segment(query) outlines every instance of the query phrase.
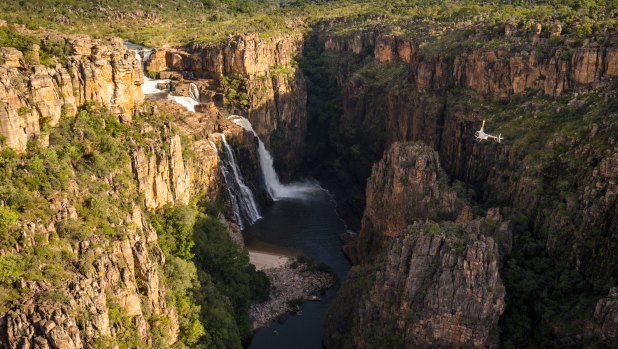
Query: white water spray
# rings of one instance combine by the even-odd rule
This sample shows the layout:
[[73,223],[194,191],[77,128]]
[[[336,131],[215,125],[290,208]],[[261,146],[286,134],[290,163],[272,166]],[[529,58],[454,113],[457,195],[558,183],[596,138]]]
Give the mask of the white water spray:
[[273,158],[253,128],[249,120],[241,116],[234,115],[227,118],[231,121],[244,129],[252,132],[258,139],[258,152],[260,165],[268,192],[275,201],[284,198],[304,198],[309,194],[322,189],[317,183],[308,182],[299,182],[288,184],[281,183],[273,165]]
[[190,97],[184,96],[173,96],[169,95],[169,87],[163,89],[159,88],[159,84],[165,84],[167,87],[171,80],[169,79],[152,79],[148,76],[145,65],[148,59],[154,51],[153,49],[130,43],[125,41],[125,45],[130,48],[135,50],[136,58],[142,62],[142,69],[144,73],[144,82],[142,85],[142,90],[145,96],[155,99],[169,99],[183,106],[189,111],[195,112],[195,106],[199,104],[199,90],[195,84],[191,83],[190,88]]
[[221,138],[224,150],[223,154],[219,153],[217,148],[214,143],[210,142],[212,146],[216,151],[220,161],[220,168],[226,182],[231,201],[232,207],[236,221],[241,229],[244,229],[245,225],[250,225],[261,218],[256,200],[250,188],[246,185],[237,163],[236,158],[231,147],[227,142],[225,136],[221,133]]

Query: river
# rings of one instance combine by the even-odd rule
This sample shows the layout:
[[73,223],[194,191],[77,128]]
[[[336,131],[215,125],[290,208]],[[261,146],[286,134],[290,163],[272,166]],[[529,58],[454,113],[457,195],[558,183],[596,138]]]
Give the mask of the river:
[[[334,201],[331,195],[314,182],[309,181],[286,184],[281,183],[274,168],[272,157],[258,136],[259,144],[258,152],[261,170],[268,191],[275,202],[260,213],[251,211],[256,207],[255,198],[251,193],[230,193],[235,216],[240,226],[246,227],[243,233],[246,245],[249,250],[269,252],[295,256],[302,255],[310,256],[317,262],[323,262],[332,266],[341,284],[351,266],[343,253],[339,235],[346,232],[345,224],[337,215]],[[337,286],[326,291],[318,302],[309,301],[304,303],[302,314],[290,314],[266,327],[257,329],[249,347],[254,349],[301,348],[322,348],[322,325],[327,311],[336,296]],[[147,99],[170,99],[184,106],[192,112],[200,96],[171,96],[168,89],[162,90],[157,86],[167,84],[170,80],[154,80],[145,75],[142,89]],[[234,156],[220,154],[223,165],[222,170],[230,190],[246,187]],[[142,61],[143,65],[153,50],[144,46],[125,41],[128,48],[135,50],[136,58]],[[241,116],[230,116],[230,121],[257,135],[249,121]],[[222,142],[226,144],[225,137],[221,135]]]
[[[326,263],[334,269],[341,283],[350,269],[350,264],[341,251],[342,245],[338,236],[346,231],[344,222],[338,217],[332,197],[324,190],[316,190],[302,198],[283,198],[264,210],[262,218],[243,232],[247,249],[269,252],[275,252],[294,255],[302,254],[312,256],[316,261]],[[249,347],[253,349],[302,348],[322,348],[322,325],[327,311],[335,297],[338,286],[321,295],[322,302],[307,301],[303,306],[302,315],[289,315],[267,327],[257,329]],[[278,334],[274,334],[275,329]]]

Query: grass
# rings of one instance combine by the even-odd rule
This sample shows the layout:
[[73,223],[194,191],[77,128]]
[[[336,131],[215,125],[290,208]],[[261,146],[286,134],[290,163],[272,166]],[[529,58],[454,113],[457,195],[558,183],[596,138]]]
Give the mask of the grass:
[[441,41],[449,29],[462,29],[481,22],[490,27],[509,21],[521,28],[529,27],[535,21],[543,22],[547,20],[545,32],[555,22],[562,23],[564,29],[579,37],[589,36],[614,25],[618,7],[615,0],[608,2],[594,1],[574,3],[568,0],[552,1],[530,1],[519,5],[506,0],[490,2],[463,0],[432,2],[421,0],[340,0],[336,1],[284,0],[177,0],[144,0],[137,2],[123,2],[116,0],[100,0],[96,4],[74,0],[40,0],[35,3],[15,0],[7,0],[0,5],[0,18],[23,25],[32,30],[38,30],[42,27],[63,32],[76,33],[86,33],[96,37],[109,36],[119,36],[152,46],[164,44],[185,44],[191,42],[217,43],[226,40],[228,33],[255,33],[262,37],[307,31],[317,23],[323,23],[331,34],[338,34],[381,27],[383,32],[411,38],[422,38],[429,45]]

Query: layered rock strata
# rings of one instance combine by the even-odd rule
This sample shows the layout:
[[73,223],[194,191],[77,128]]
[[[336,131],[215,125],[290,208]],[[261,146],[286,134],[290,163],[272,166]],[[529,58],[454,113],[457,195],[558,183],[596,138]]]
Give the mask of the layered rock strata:
[[[617,125],[611,119],[581,127],[582,136],[566,138],[557,133],[552,139],[538,130],[527,128],[517,129],[504,144],[480,144],[474,141],[473,136],[483,118],[493,116],[496,132],[500,132],[501,117],[499,104],[505,104],[514,98],[526,99],[525,94],[534,91],[533,96],[547,96],[548,103],[529,101],[522,108],[520,119],[535,119],[542,109],[551,106],[556,113],[577,113],[583,119],[591,118],[600,104],[591,104],[580,96],[599,94],[606,105],[615,105],[617,96],[614,92],[618,82],[616,63],[618,44],[618,27],[576,45],[564,37],[559,38],[562,46],[554,47],[557,38],[542,38],[519,29],[502,40],[509,40],[509,49],[454,50],[451,54],[433,54],[421,48],[415,40],[380,34],[355,34],[341,37],[325,36],[320,38],[323,48],[371,54],[375,66],[351,72],[345,64],[333,72],[342,86],[343,111],[335,138],[337,154],[348,177],[341,185],[358,187],[347,192],[362,192],[364,180],[371,174],[371,167],[393,143],[422,140],[439,152],[441,165],[453,177],[478,190],[477,199],[515,207],[535,221],[533,230],[548,232],[547,247],[550,252],[591,278],[617,275],[615,265],[606,261],[617,259],[597,252],[615,245],[616,217],[616,191],[614,157],[617,146],[614,135]],[[575,195],[576,200],[559,198],[571,212],[557,220],[546,208],[553,211],[560,204],[548,202],[548,193],[542,189],[554,190],[560,179],[572,178],[568,191]],[[383,82],[376,82],[366,70],[379,69],[397,69],[401,74]],[[344,206],[357,211],[345,215],[354,229],[361,229],[362,204]],[[521,147],[522,135],[538,131],[538,142],[544,137],[543,144]],[[546,154],[559,154],[559,148],[566,153],[544,162],[532,154],[540,148],[546,150]],[[348,160],[346,150],[354,147],[361,156]],[[572,162],[574,157],[586,162],[586,172]],[[469,39],[482,40],[481,30]],[[567,106],[555,106],[559,100],[569,101]],[[488,106],[497,112],[488,114]]]
[[122,39],[96,40],[84,35],[73,35],[56,38],[64,41],[71,48],[65,64],[56,63],[51,67],[38,64],[27,63],[21,52],[13,48],[0,48],[0,56],[4,62],[0,67],[0,135],[4,137],[4,144],[20,152],[25,151],[28,140],[40,138],[42,128],[55,126],[63,113],[68,116],[75,115],[77,108],[87,102],[95,103],[120,116],[123,121],[130,122],[134,114],[144,101],[144,97],[141,87],[143,75],[140,63],[123,43]]
[[437,152],[422,144],[396,143],[385,153],[383,158],[373,166],[371,177],[367,180],[366,197],[366,206],[356,248],[356,253],[349,253],[353,261],[364,264],[372,261],[372,257],[384,247],[385,238],[395,236],[401,229],[419,218],[426,218],[436,220],[454,220],[461,208],[462,203],[457,201],[457,194],[447,188],[448,182],[448,177],[440,168],[439,157]]
[[357,257],[365,266],[353,268],[339,294],[334,307],[330,310],[325,323],[325,341],[328,347],[337,347],[350,340],[353,347],[368,348],[381,344],[396,347],[427,345],[443,347],[464,345],[483,346],[496,346],[499,339],[494,335],[490,335],[505,307],[505,290],[498,271],[500,259],[499,245],[487,228],[488,219],[506,229],[500,239],[511,240],[507,221],[503,225],[498,210],[490,210],[486,218],[474,218],[470,208],[457,199],[457,194],[448,188],[448,177],[442,179],[443,183],[439,183],[440,169],[437,152],[423,144],[395,143],[374,167],[367,185],[368,203],[363,219],[363,228],[356,242]]

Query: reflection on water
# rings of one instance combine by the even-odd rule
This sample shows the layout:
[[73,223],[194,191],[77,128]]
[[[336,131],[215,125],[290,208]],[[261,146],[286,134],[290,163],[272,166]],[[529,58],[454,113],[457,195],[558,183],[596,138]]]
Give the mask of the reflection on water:
[[[316,191],[315,194],[305,199],[281,199],[265,210],[262,218],[244,232],[245,241],[248,249],[292,255],[306,254],[318,261],[328,263],[335,271],[342,282],[351,266],[341,251],[341,243],[338,236],[346,231],[344,223],[337,215],[333,201],[326,191]],[[304,304],[302,315],[290,315],[281,323],[276,322],[269,327],[258,329],[250,345],[253,349],[280,348],[322,348],[322,323],[326,313],[336,294],[337,289],[331,289],[321,296],[323,302],[308,302]],[[279,334],[274,334],[275,329]]]

